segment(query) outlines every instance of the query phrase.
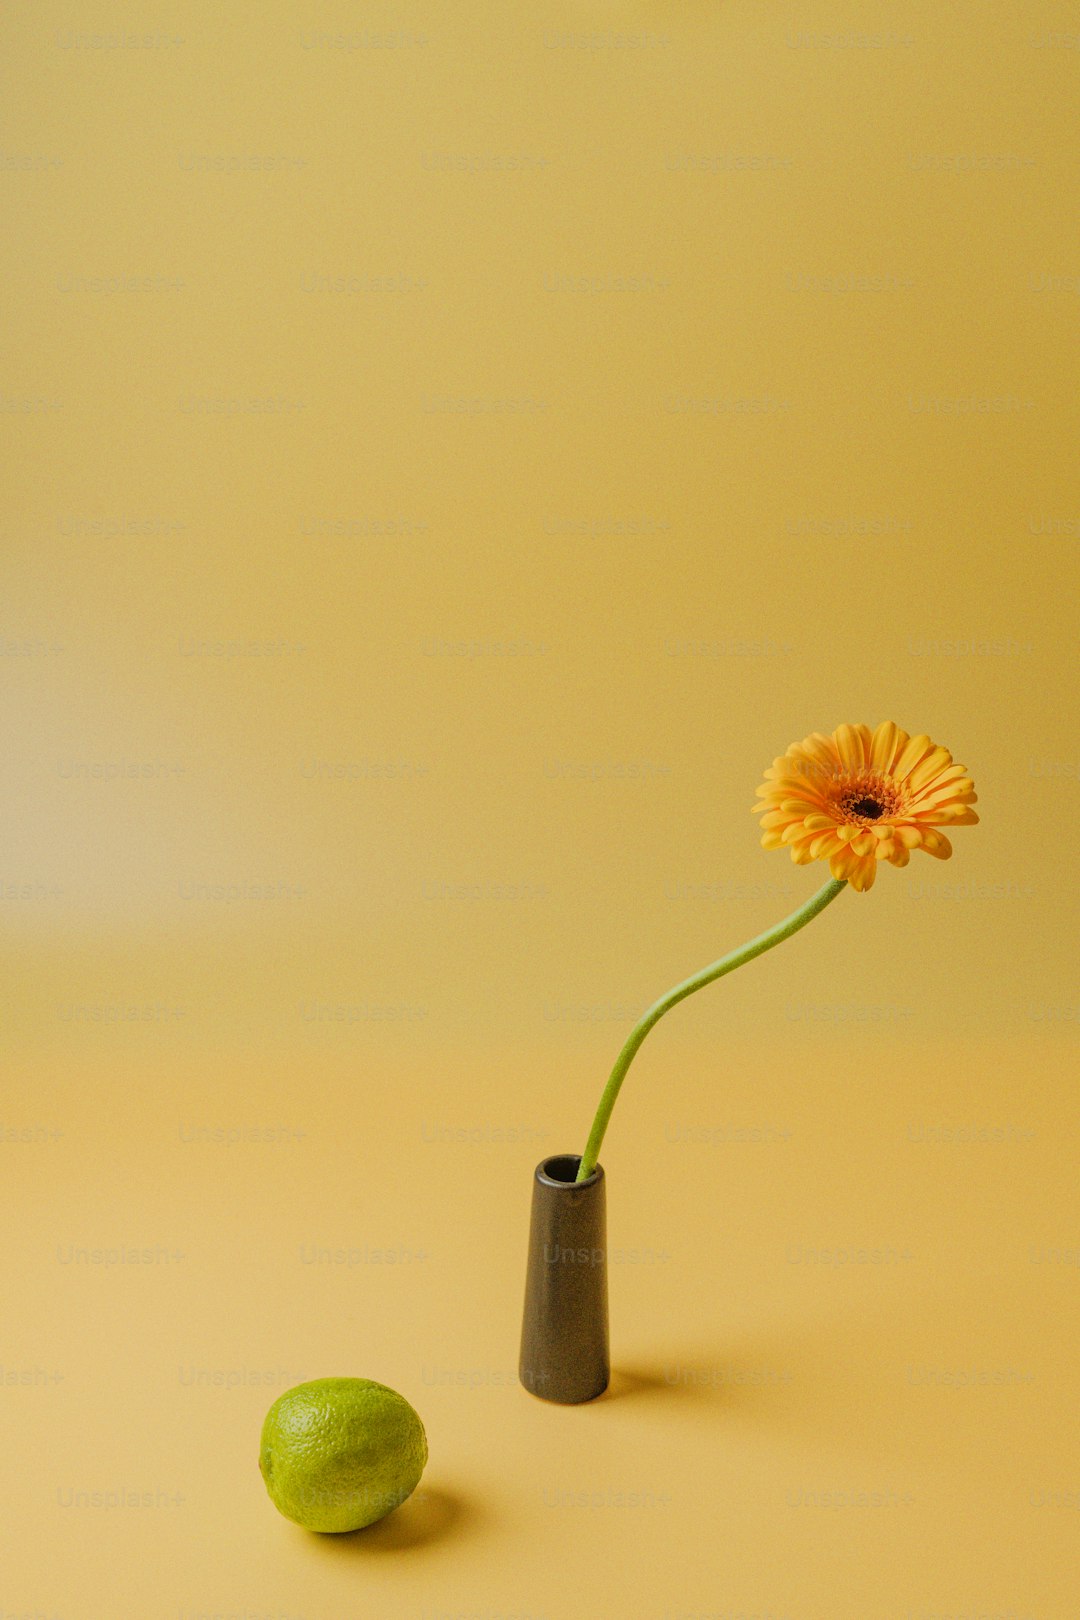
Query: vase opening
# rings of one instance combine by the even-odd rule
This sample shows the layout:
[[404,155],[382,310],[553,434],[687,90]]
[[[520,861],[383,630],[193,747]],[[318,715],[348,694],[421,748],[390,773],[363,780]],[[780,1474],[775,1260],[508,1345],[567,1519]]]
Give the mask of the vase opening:
[[[575,1184],[582,1156],[573,1154],[554,1155],[543,1162],[539,1169],[546,1180],[561,1184]],[[580,1186],[590,1186],[596,1179],[599,1172],[599,1166]]]

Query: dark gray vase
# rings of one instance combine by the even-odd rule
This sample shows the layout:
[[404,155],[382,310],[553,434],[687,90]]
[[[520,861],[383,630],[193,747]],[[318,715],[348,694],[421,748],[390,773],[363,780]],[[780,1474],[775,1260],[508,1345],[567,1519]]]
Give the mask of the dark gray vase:
[[556,1155],[541,1162],[535,1169],[519,1374],[523,1387],[542,1399],[563,1404],[580,1404],[603,1394],[609,1379],[606,1223],[604,1171],[600,1164],[585,1182],[575,1183],[581,1155]]

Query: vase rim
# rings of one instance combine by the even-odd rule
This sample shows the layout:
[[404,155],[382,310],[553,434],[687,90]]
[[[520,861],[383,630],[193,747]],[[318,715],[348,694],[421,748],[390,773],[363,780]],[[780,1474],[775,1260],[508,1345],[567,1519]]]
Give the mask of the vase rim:
[[546,1186],[563,1189],[577,1188],[581,1189],[590,1188],[603,1178],[603,1167],[598,1163],[591,1174],[583,1182],[578,1182],[573,1179],[551,1174],[548,1167],[557,1164],[572,1164],[576,1175],[576,1169],[580,1164],[582,1155],[578,1154],[560,1153],[547,1156],[536,1168],[536,1179]]

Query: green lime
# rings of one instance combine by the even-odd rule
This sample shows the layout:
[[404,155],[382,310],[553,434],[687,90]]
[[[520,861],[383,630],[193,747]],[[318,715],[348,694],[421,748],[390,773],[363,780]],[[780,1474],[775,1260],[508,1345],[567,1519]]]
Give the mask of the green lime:
[[418,1484],[429,1454],[425,1432],[417,1412],[399,1393],[377,1382],[356,1378],[325,1378],[301,1384],[283,1393],[269,1409],[262,1428],[259,1464],[270,1497],[281,1513],[311,1531],[349,1532],[376,1522],[405,1500]]

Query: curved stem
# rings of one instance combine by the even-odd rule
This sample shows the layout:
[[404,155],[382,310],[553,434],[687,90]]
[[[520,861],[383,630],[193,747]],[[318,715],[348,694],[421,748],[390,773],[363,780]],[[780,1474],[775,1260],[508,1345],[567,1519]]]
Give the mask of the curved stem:
[[783,921],[677,985],[652,1005],[634,1027],[619,1054],[602,1095],[576,1179],[579,1183],[586,1179],[595,1169],[604,1135],[623,1080],[633,1059],[648,1033],[667,1011],[692,993],[758,956],[794,934],[820,913],[847,886],[845,880],[830,880],[809,901]]

